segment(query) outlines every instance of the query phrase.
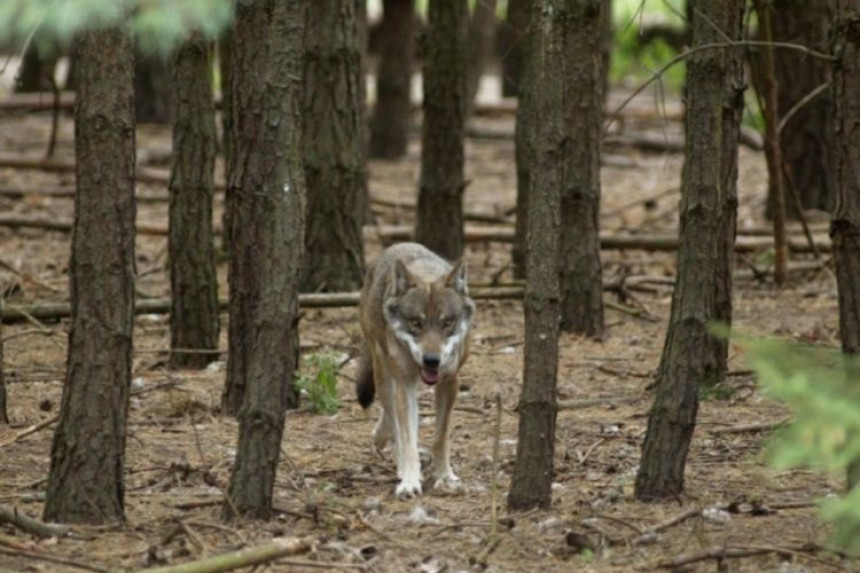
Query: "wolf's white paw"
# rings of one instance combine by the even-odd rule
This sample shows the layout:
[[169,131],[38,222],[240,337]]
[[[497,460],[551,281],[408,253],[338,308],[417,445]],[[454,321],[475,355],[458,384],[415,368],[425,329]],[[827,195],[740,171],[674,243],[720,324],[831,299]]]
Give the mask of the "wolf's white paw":
[[436,477],[434,484],[434,489],[451,492],[457,491],[462,488],[462,483],[460,479],[452,470],[448,469],[447,471],[442,473]]
[[404,479],[396,486],[395,493],[398,498],[409,499],[421,494],[422,490],[420,479]]

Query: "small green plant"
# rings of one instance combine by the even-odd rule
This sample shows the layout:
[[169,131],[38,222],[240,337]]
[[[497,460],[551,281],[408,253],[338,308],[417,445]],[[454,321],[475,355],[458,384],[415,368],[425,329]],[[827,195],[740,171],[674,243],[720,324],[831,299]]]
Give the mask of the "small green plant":
[[[833,348],[803,346],[774,340],[740,339],[739,343],[746,352],[749,363],[757,372],[766,392],[787,405],[793,413],[793,421],[777,434],[768,449],[770,463],[779,468],[807,467],[824,471],[842,479],[850,468],[860,463],[860,362],[854,357],[848,357]],[[833,540],[840,549],[860,556],[860,487],[855,487],[846,494],[828,499],[821,504],[822,516],[833,525]]]
[[306,357],[304,367],[298,377],[296,383],[299,389],[307,399],[309,409],[314,413],[335,414],[339,408],[339,403],[337,395],[337,374],[340,367],[336,356],[330,353],[318,353]]

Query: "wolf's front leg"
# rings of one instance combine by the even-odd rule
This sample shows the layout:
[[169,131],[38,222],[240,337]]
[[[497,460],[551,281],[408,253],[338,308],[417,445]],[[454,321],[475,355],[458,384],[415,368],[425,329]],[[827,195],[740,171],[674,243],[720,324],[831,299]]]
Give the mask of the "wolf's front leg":
[[439,488],[458,485],[459,479],[452,469],[450,463],[450,436],[451,414],[456,399],[459,386],[457,376],[443,381],[435,390],[436,422],[436,431],[433,449],[433,468],[434,488]]
[[394,392],[394,433],[396,453],[396,459],[399,482],[395,491],[396,495],[404,497],[412,497],[422,493],[420,461],[418,451],[418,420],[417,381],[396,381]]

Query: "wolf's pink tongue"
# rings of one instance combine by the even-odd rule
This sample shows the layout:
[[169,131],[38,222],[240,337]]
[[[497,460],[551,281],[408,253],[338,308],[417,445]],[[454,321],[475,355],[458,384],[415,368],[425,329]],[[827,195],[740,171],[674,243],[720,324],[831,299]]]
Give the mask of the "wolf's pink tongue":
[[428,385],[432,385],[438,382],[440,375],[439,370],[431,371],[425,369],[421,369],[421,376],[424,382],[428,384]]

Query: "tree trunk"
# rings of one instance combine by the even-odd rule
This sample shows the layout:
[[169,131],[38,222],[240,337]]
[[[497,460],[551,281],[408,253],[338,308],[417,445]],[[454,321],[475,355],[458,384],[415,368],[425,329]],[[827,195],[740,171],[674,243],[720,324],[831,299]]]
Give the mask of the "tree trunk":
[[[830,231],[833,243],[836,267],[842,349],[845,354],[854,355],[860,354],[860,179],[857,174],[860,162],[860,55],[860,0],[829,0],[833,24],[832,52],[838,59],[832,63],[832,93],[833,111],[835,184],[837,204]],[[860,482],[860,464],[854,463],[848,469],[848,487],[852,488]]]
[[526,60],[524,56],[526,52],[526,39],[528,35],[530,6],[535,0],[508,0],[508,7],[505,23],[500,28],[501,60],[502,64],[502,97],[518,97]]
[[474,107],[477,95],[479,91],[481,79],[487,66],[487,62],[493,54],[493,48],[495,44],[496,26],[496,0],[481,0],[475,3],[469,23],[468,40],[467,87],[466,93],[469,116]]
[[[233,151],[235,143],[235,134],[233,128],[233,107],[232,88],[233,74],[232,69],[234,34],[232,22],[223,33],[218,42],[218,57],[220,73],[222,141],[221,149],[225,168],[225,181],[230,181]],[[231,228],[230,216],[232,209],[231,195],[227,188],[224,199],[224,209],[222,215],[222,227],[225,231],[221,233],[221,251],[229,254],[230,246],[230,233],[225,230]]]
[[564,114],[562,118],[568,138],[560,159],[566,167],[564,177],[565,185],[562,193],[561,280],[562,304],[561,330],[601,338],[603,334],[603,290],[599,239],[600,155],[603,109],[603,86],[604,80],[602,58],[604,28],[602,0],[579,0],[568,4],[563,42],[564,50],[562,65]]
[[44,515],[47,521],[91,523],[115,522],[124,520],[124,463],[126,428],[132,361],[135,261],[135,213],[134,190],[135,146],[132,43],[126,30],[107,28],[82,34],[76,44],[78,65],[75,123],[76,178],[75,217],[69,270],[72,311],[66,374],[60,416],[53,442]]
[[464,147],[466,92],[466,50],[468,7],[466,0],[430,0],[428,8],[428,36],[423,78],[424,84],[421,170],[416,218],[416,240],[444,258],[454,260],[462,256],[464,243],[463,235]]
[[[798,193],[802,207],[806,209],[818,209],[832,212],[835,202],[832,159],[834,154],[831,115],[832,101],[829,90],[825,89],[811,101],[803,106],[785,125],[779,135],[784,167],[788,174],[787,183]],[[827,10],[827,0],[772,0],[772,28],[774,41],[787,42],[803,45],[823,52],[827,52],[830,22]],[[830,76],[827,62],[792,50],[774,50],[778,102],[777,107],[781,113],[787,113],[805,97],[828,81]],[[791,189],[786,185],[785,203],[788,217],[796,219],[798,215]]]
[[168,124],[173,122],[174,106],[171,95],[171,72],[169,63],[156,54],[144,54],[138,49],[135,54],[134,69],[134,95],[136,103],[136,122],[141,123]]
[[[677,497],[683,489],[684,466],[695,426],[700,385],[715,383],[725,370],[726,355],[719,352],[723,349],[708,332],[709,322],[731,312],[722,306],[730,302],[729,245],[734,226],[737,143],[737,107],[742,100],[738,93],[739,49],[715,49],[697,52],[687,60],[686,102],[687,106],[685,161],[682,176],[681,226],[679,236],[678,271],[669,326],[663,352],[655,401],[651,411],[635,488],[636,497],[643,501]],[[700,0],[692,20],[694,46],[724,41],[723,33],[735,40],[741,39],[743,0]]]
[[[530,141],[527,130],[530,128],[531,118],[528,113],[529,107],[528,99],[530,90],[524,90],[519,94],[515,126],[515,155],[517,188],[516,199],[515,234],[512,252],[513,275],[515,279],[525,280],[526,274],[527,230],[528,222],[528,204],[530,184],[530,166],[528,157],[529,153],[528,148]],[[529,80],[530,74],[527,61],[524,73],[525,86]]]
[[214,185],[214,167],[217,142],[212,84],[211,48],[202,36],[196,35],[179,47],[174,63],[174,99],[176,103],[176,119],[173,131],[173,167],[170,180],[169,233],[168,237],[171,287],[171,349],[216,350],[212,353],[171,353],[169,365],[173,368],[202,368],[218,358],[219,330],[218,287],[215,266],[212,208]]
[[[50,56],[46,54],[48,43],[46,38],[33,37],[24,52],[14,88],[15,93],[34,93],[52,90],[52,80],[56,63],[56,56]],[[38,48],[41,43],[44,49]]]
[[376,103],[372,119],[369,149],[371,157],[385,159],[397,159],[406,156],[411,114],[411,103],[410,92],[414,46],[414,0],[383,0],[383,18],[379,28],[380,57],[377,74]]
[[307,26],[304,91],[304,129],[305,171],[307,182],[307,217],[305,231],[306,256],[302,271],[301,287],[304,292],[355,290],[361,286],[364,273],[362,229],[367,181],[363,145],[365,119],[364,114],[361,32],[356,0],[319,0],[310,4]]
[[603,33],[601,50],[603,81],[603,103],[607,101],[611,87],[610,83],[611,59],[612,50],[614,43],[613,7],[612,0],[602,0],[602,5],[603,11],[601,15],[602,19]]
[[271,514],[273,489],[283,434],[286,408],[294,403],[293,380],[298,358],[298,282],[303,255],[305,202],[304,157],[302,146],[302,80],[307,0],[247,0],[237,4],[233,88],[237,137],[230,186],[234,194],[233,238],[230,262],[230,327],[228,385],[241,391],[229,394],[238,408],[239,430],[237,453],[229,489],[230,503],[224,507],[226,517],[236,517],[233,513],[266,520]]
[[524,303],[526,334],[524,352],[523,389],[519,404],[519,422],[517,451],[508,503],[509,510],[523,510],[535,507],[546,508],[550,506],[557,407],[556,396],[559,321],[560,313],[561,201],[566,186],[564,157],[570,134],[564,117],[566,108],[565,77],[565,36],[572,30],[569,25],[578,0],[542,0],[535,3],[533,16],[536,23],[527,54],[530,69],[527,90],[528,117],[531,122],[527,158],[532,166],[528,213],[530,233],[526,253],[527,279]]

